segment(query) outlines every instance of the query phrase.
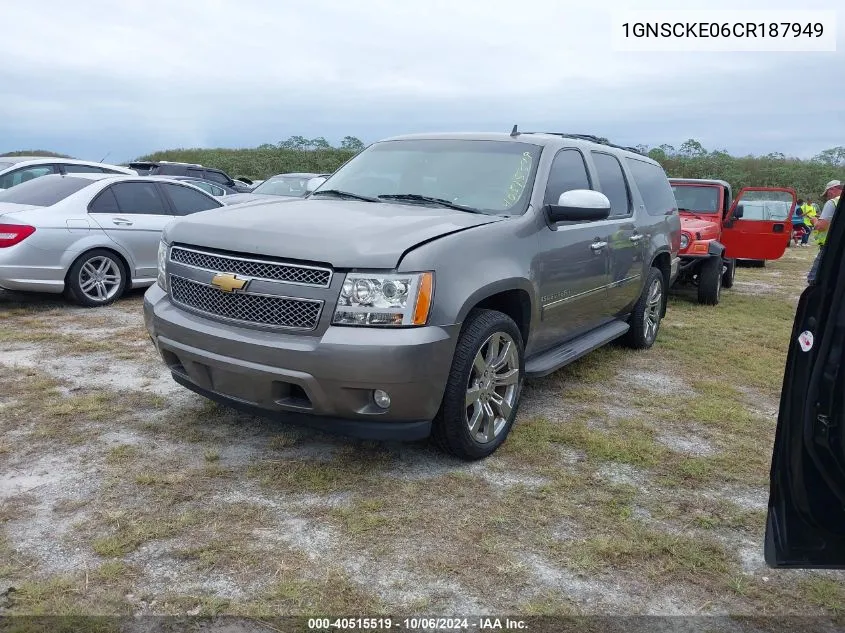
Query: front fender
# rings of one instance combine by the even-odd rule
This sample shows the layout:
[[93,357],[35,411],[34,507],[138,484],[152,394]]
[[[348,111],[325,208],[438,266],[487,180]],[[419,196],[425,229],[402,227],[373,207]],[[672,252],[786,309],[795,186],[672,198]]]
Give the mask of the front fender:
[[722,257],[725,251],[725,246],[720,242],[716,240],[712,240],[708,246],[708,255]]
[[511,290],[526,291],[531,304],[531,318],[533,322],[537,312],[536,289],[530,273],[530,265],[538,249],[538,242],[533,218],[522,216],[475,227],[439,238],[419,246],[406,253],[399,265],[400,272],[423,271],[435,271],[434,298],[429,320],[432,325],[444,326],[462,323],[471,309],[482,300],[500,292]]

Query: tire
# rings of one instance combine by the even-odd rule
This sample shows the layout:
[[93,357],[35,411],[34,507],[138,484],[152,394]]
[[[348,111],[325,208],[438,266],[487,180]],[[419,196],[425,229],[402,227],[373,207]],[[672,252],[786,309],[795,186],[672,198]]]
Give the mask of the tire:
[[733,286],[736,272],[736,260],[732,259],[726,259],[724,261],[727,268],[722,276],[722,288],[730,288]]
[[698,303],[706,305],[717,305],[720,300],[723,272],[722,274],[723,261],[721,257],[714,256],[707,259],[701,266],[698,276]]
[[630,328],[622,340],[623,344],[632,349],[648,349],[654,344],[660,327],[666,295],[665,280],[662,272],[656,268],[651,268],[642,292],[629,318]]
[[[457,344],[441,407],[433,422],[432,437],[442,449],[463,460],[474,461],[491,455],[505,440],[515,420],[520,400],[524,378],[524,345],[519,328],[511,318],[498,311],[477,309],[471,312],[465,322]],[[481,369],[491,371],[491,359],[500,361],[499,367],[492,370],[494,376],[509,376],[497,386],[490,374],[484,374]],[[498,341],[498,358],[489,359],[491,341]],[[502,344],[510,344],[506,354]],[[472,393],[478,396],[470,401]]]
[[[114,252],[107,249],[93,249],[80,256],[70,268],[66,280],[66,295],[77,304],[87,307],[98,307],[111,304],[122,295],[126,288],[127,282],[127,271],[121,259]],[[101,279],[92,282],[93,275],[99,275]]]

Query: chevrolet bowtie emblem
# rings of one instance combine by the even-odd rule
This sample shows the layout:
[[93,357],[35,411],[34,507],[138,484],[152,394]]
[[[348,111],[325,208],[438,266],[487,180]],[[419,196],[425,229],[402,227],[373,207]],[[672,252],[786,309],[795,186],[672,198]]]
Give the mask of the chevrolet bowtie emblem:
[[248,279],[239,279],[236,275],[229,273],[218,273],[212,278],[211,283],[212,285],[225,292],[232,292],[238,290],[243,290],[247,285],[249,281]]

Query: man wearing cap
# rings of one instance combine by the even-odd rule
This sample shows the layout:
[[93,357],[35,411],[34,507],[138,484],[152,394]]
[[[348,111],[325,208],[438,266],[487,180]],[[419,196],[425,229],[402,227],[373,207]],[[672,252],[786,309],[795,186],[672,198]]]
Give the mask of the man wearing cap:
[[820,249],[808,275],[808,282],[813,284],[817,272],[818,266],[822,256],[827,237],[827,233],[842,192],[842,183],[838,180],[832,180],[825,186],[825,190],[823,196],[827,200],[818,219],[815,224],[815,229],[816,243],[819,245]]

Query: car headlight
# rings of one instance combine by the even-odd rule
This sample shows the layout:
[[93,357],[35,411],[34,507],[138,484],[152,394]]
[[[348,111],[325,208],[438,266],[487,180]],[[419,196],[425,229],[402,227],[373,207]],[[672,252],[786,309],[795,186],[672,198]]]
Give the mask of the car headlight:
[[159,244],[158,250],[157,267],[158,265],[157,281],[158,285],[167,293],[166,263],[167,259],[168,247],[166,243],[162,240]]
[[689,245],[689,241],[690,241],[689,237],[686,233],[682,233],[681,235],[680,242],[680,248],[681,250],[685,250]]
[[344,281],[332,323],[336,325],[365,326],[421,326],[427,323],[433,296],[434,276],[430,271],[421,273],[391,274],[371,273],[348,273]]

